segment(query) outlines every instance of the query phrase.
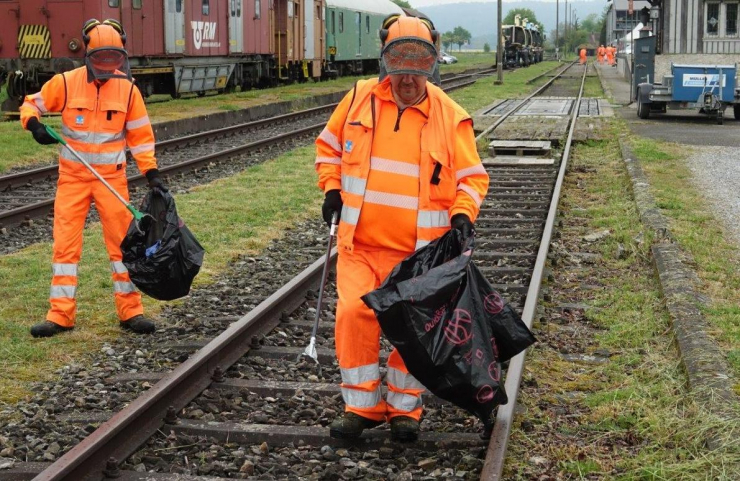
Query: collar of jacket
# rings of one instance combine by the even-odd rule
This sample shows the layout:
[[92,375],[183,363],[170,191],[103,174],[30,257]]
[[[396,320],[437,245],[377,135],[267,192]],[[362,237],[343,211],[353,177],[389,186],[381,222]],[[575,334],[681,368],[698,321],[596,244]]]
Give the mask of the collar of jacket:
[[[365,91],[365,94],[369,94],[370,101],[366,102],[360,100],[356,110],[352,108],[354,115],[348,116],[348,123],[353,124],[360,124],[369,129],[374,129],[374,114],[380,111],[380,102],[390,102],[397,105],[392,93],[390,80],[387,76],[386,78],[374,85],[368,84],[364,84],[368,87],[363,86],[357,88],[365,88],[370,87],[370,92]],[[427,83],[427,94],[420,104],[408,107],[416,109],[429,119],[431,111],[430,92],[430,87]],[[358,99],[365,98],[362,94]],[[374,100],[375,108],[371,105]],[[371,79],[366,82],[374,81]]]

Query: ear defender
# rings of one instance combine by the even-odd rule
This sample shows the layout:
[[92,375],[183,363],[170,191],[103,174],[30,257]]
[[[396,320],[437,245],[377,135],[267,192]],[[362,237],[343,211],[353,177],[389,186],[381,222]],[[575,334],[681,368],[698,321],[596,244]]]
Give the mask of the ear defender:
[[127,35],[123,26],[118,20],[108,18],[101,23],[104,25],[108,25],[114,28],[118,32],[121,37],[122,42],[125,48],[127,37]]
[[92,18],[85,22],[82,29],[82,38],[86,48],[90,42],[90,38],[89,34],[92,29],[99,25],[100,25],[100,21],[94,18]]
[[429,29],[432,37],[432,43],[436,44],[439,38],[439,34],[438,31],[436,31],[434,26],[431,20],[426,19],[422,18],[419,18],[421,22],[425,24]]
[[384,44],[388,36],[389,32],[388,30],[391,25],[397,21],[400,16],[399,14],[391,14],[384,19],[381,25],[379,32],[379,36],[382,44]]

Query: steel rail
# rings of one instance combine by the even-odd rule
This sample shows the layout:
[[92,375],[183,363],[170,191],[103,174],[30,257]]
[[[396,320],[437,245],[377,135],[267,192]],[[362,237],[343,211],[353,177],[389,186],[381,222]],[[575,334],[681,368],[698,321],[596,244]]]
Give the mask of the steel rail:
[[[217,368],[224,372],[250,350],[253,337],[266,334],[279,323],[282,312],[294,310],[305,301],[307,290],[316,288],[323,269],[323,258],[320,258],[272,295],[210,342],[111,418],[38,475],[33,480],[58,480],[81,481],[102,479],[108,460],[115,464],[130,456],[161,426],[170,407],[179,411],[210,385]],[[336,247],[332,252],[332,263],[336,257]]]
[[[580,108],[588,67],[588,63],[584,71],[578,96],[574,106],[570,126],[553,193],[533,272],[530,281],[522,314],[522,318],[527,327],[531,328],[535,314],[546,262],[553,233],[561,192],[570,154],[573,136]],[[487,481],[501,479],[506,451],[513,420],[523,370],[526,350],[512,359],[506,375],[505,388],[509,398],[507,404],[499,407],[480,479]]]
[[546,89],[557,79],[576,63],[574,62],[564,68],[564,69],[543,85],[512,108],[499,118],[498,120],[488,127],[475,138],[476,142],[481,140],[513,114],[526,104],[527,101],[538,95]]

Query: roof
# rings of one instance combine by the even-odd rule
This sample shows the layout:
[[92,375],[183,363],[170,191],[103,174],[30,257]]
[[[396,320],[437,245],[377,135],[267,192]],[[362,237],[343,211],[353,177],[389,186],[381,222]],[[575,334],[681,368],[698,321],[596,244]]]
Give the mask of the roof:
[[363,0],[361,3],[356,0],[326,0],[326,7],[337,7],[357,11],[386,15],[394,14],[395,13],[403,15],[404,13],[402,9],[397,5],[389,0]]

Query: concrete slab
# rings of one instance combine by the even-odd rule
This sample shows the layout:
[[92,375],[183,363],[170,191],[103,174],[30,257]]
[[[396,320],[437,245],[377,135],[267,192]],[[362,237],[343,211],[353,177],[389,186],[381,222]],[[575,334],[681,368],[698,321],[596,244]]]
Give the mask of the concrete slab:
[[499,166],[523,165],[540,166],[544,166],[553,165],[555,161],[552,158],[548,159],[528,157],[506,156],[497,156],[494,158],[486,158],[482,159],[483,165],[492,167]]

